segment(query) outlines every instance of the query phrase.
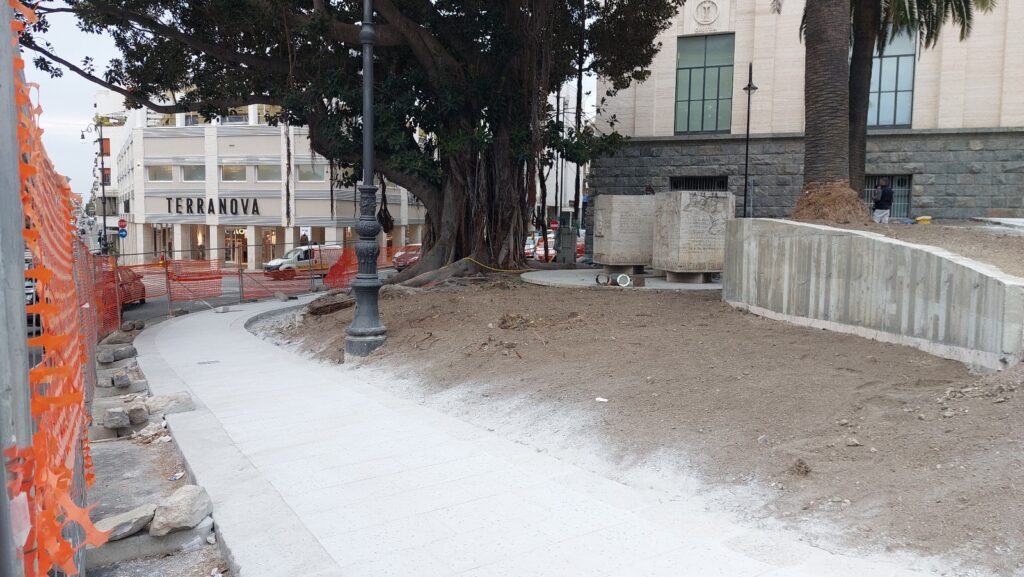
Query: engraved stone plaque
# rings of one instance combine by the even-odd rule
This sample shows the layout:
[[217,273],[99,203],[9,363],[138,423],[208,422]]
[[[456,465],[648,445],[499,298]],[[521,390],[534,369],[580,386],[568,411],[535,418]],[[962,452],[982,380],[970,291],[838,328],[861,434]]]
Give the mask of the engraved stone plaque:
[[724,269],[725,247],[725,223],[735,215],[735,196],[727,192],[680,191],[672,191],[656,194],[655,223],[652,262],[654,268],[671,272],[701,273],[720,272]]
[[647,266],[651,265],[654,229],[654,217],[655,195],[602,195],[595,198],[594,221],[594,240],[593,259],[595,263],[608,266]]

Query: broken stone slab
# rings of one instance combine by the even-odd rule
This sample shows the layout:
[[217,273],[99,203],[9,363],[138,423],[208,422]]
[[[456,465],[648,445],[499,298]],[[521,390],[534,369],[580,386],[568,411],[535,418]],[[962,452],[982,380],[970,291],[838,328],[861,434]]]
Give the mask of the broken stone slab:
[[130,387],[133,381],[126,371],[115,373],[111,378],[112,385],[116,388],[124,389]]
[[149,529],[149,535],[159,537],[177,531],[189,529],[196,526],[206,517],[212,513],[212,502],[206,490],[198,485],[185,485],[164,499],[157,507]]
[[132,322],[134,326],[134,330],[136,331],[140,331],[144,329],[145,327],[145,321],[141,320],[134,320]]
[[117,347],[101,347],[97,354],[96,358],[98,362],[106,364],[114,363],[118,361],[126,360],[136,356],[137,352],[134,346],[130,345],[121,345]]
[[117,429],[129,427],[131,423],[127,412],[124,408],[117,407],[108,409],[104,412],[103,421],[103,427],[110,429]]
[[127,412],[129,419],[131,425],[139,425],[148,422],[149,418],[149,414],[145,404],[142,402],[137,401],[127,407]]
[[99,343],[102,345],[121,345],[132,344],[135,337],[134,333],[118,330],[105,338]]
[[306,312],[311,315],[316,316],[320,316],[333,313],[354,306],[355,302],[355,298],[348,295],[329,295],[319,298],[307,305]]
[[194,406],[190,394],[186,392],[181,392],[168,395],[157,395],[146,399],[145,403],[150,415],[165,414],[163,415],[185,412],[194,410]]
[[148,382],[145,380],[132,381],[129,387],[123,389],[107,387],[97,387],[94,397],[99,398],[119,396],[132,393],[143,393],[148,391]]
[[109,542],[98,548],[87,546],[85,553],[85,567],[100,567],[123,563],[133,559],[164,556],[181,551],[189,551],[206,546],[206,540],[213,532],[214,523],[212,517],[206,517],[194,528],[173,533],[163,537],[155,537],[143,532],[115,541]]
[[145,438],[152,437],[165,434],[165,428],[163,424],[159,422],[151,422],[139,431],[136,431],[134,436]]
[[108,532],[107,541],[116,541],[135,534],[142,530],[153,519],[156,508],[155,504],[149,503],[120,514],[107,517],[95,523],[95,526],[99,531]]

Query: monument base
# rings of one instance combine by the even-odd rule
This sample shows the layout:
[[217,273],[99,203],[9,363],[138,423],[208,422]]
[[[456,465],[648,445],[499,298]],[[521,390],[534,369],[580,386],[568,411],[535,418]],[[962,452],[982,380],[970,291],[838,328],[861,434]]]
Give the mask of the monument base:
[[711,283],[715,273],[711,272],[676,272],[666,271],[666,280],[669,282],[691,284],[700,284]]
[[629,275],[644,275],[645,265],[603,265],[603,272],[610,275],[626,274]]

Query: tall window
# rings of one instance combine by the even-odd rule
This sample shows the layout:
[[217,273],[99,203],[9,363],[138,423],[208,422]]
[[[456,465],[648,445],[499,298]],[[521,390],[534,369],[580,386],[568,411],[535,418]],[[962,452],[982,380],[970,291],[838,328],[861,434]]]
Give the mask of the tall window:
[[102,184],[106,186],[111,186],[111,168],[106,167],[102,169]]
[[915,56],[915,42],[913,36],[901,35],[890,41],[882,55],[878,55],[877,50],[873,63],[869,103],[868,126],[911,126],[912,114]]
[[734,34],[680,37],[677,44],[677,59],[675,133],[728,132],[731,127],[731,109],[732,105]]

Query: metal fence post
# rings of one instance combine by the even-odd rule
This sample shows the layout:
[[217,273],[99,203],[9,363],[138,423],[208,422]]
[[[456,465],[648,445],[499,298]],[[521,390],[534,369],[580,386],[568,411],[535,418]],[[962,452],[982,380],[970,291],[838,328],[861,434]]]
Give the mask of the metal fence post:
[[242,267],[239,261],[238,270],[238,274],[239,296],[239,303],[244,302],[244,286],[243,288],[244,281],[244,277]]
[[[23,289],[24,261],[25,246],[22,236],[24,220],[20,196],[21,188],[17,134],[18,112],[16,107],[14,58],[16,54],[10,26],[5,26],[5,33],[0,36],[0,288],[0,323],[4,327],[0,334],[0,349],[8,357],[0,366],[0,449],[6,449],[13,445],[23,447],[31,443],[30,397],[26,314]],[[0,574],[18,577],[24,575],[22,564],[18,560],[18,545],[14,540],[10,502],[5,489],[0,495]],[[0,457],[0,469],[5,472],[0,476],[6,489],[6,458]]]
[[165,282],[165,286],[167,294],[168,310],[168,318],[173,318],[173,314],[172,303],[173,302],[169,275],[170,259],[164,259]]

